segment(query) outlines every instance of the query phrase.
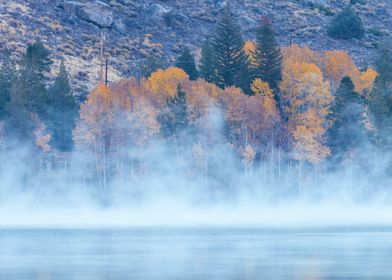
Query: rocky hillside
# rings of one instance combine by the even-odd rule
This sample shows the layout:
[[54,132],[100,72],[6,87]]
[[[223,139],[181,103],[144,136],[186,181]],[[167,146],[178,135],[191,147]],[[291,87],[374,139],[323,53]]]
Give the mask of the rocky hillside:
[[[84,85],[88,86],[97,81],[100,31],[104,31],[107,37],[106,48],[110,63],[110,79],[115,79],[119,76],[137,75],[140,63],[149,53],[161,56],[167,64],[172,63],[184,44],[198,51],[205,37],[211,32],[223,6],[225,1],[215,0],[111,0],[104,1],[74,0],[1,0],[0,7],[0,50],[6,47],[18,54],[22,53],[27,43],[39,38],[52,50],[54,61],[58,62],[61,57],[65,59],[69,69],[78,86]],[[331,39],[326,34],[326,28],[334,14],[342,10],[351,0],[235,0],[230,2],[242,26],[245,38],[252,39],[259,19],[263,15],[267,15],[273,20],[281,45],[287,45],[291,42],[309,46],[315,49],[345,49],[352,55],[360,66],[373,61],[377,46],[383,41],[392,39],[392,0],[366,0],[366,4],[355,4],[354,8],[363,19],[367,32],[366,37],[360,40],[344,41]]]

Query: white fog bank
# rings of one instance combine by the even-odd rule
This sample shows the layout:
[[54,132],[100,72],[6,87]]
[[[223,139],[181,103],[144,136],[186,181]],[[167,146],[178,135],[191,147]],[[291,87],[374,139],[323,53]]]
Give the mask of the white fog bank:
[[294,202],[277,205],[257,205],[257,203],[250,203],[239,205],[219,205],[204,207],[190,206],[174,200],[163,203],[154,203],[147,206],[123,207],[104,207],[80,206],[67,208],[63,207],[51,207],[27,206],[3,205],[0,209],[0,227],[5,228],[31,227],[36,228],[78,228],[125,227],[152,226],[156,227],[165,226],[211,226],[256,227],[317,227],[340,226],[392,226],[392,206],[382,205],[377,203],[363,205],[351,203],[338,203],[326,202],[320,203]]

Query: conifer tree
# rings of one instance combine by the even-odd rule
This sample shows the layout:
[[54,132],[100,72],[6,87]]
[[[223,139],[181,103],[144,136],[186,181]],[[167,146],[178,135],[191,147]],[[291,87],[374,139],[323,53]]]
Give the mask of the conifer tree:
[[390,143],[390,136],[392,132],[392,52],[390,46],[383,46],[376,64],[376,69],[378,73],[373,90],[370,96],[369,107],[372,122],[377,130],[378,139],[385,145]]
[[362,20],[355,12],[351,7],[347,7],[331,21],[328,30],[328,35],[333,38],[339,39],[343,39],[347,40],[353,38],[360,39],[365,35],[365,31]]
[[221,18],[216,28],[215,33],[211,40],[212,52],[212,65],[215,70],[212,81],[220,87],[223,88],[231,86],[235,86],[240,88],[249,93],[250,89],[249,63],[244,48],[245,43],[242,36],[240,27],[236,21],[229,5],[227,5]]
[[332,152],[332,157],[336,159],[340,160],[348,156],[349,153],[355,153],[358,148],[363,144],[366,136],[366,131],[363,120],[364,102],[360,95],[354,91],[354,85],[350,77],[344,77],[336,93],[334,102],[331,108],[329,119],[331,120],[332,124],[328,131],[328,145]]
[[72,130],[73,130],[78,108],[72,93],[67,72],[63,61],[62,61],[59,68],[59,72],[52,87],[49,90],[49,123],[49,128],[52,132],[51,145],[55,148],[61,151],[70,151],[73,145],[72,136]]
[[213,52],[211,41],[211,39],[206,39],[203,45],[201,52],[201,58],[199,67],[200,71],[200,76],[206,81],[212,83],[214,80],[215,69],[212,52]]
[[148,78],[151,74],[159,69],[162,69],[163,65],[161,59],[155,56],[151,55],[150,55],[145,58],[140,67],[140,73],[141,77]]
[[23,58],[20,64],[20,89],[27,98],[28,102],[27,106],[30,112],[38,113],[41,118],[45,119],[45,116],[47,108],[48,96],[46,86],[48,72],[49,74],[51,63],[49,52],[39,40],[27,47],[26,53]]
[[254,78],[258,78],[268,83],[271,88],[275,90],[277,89],[282,78],[282,57],[281,50],[276,38],[275,33],[273,29],[271,21],[266,17],[264,17],[260,25],[257,29],[256,37],[255,60]]
[[16,78],[16,69],[14,64],[10,56],[10,53],[7,49],[3,54],[3,58],[2,63],[0,69],[0,120],[4,119],[6,115],[6,110],[8,105],[10,101],[11,93],[11,88]]
[[182,90],[180,84],[177,88],[177,92],[174,97],[170,97],[167,101],[167,110],[161,114],[159,118],[161,125],[161,135],[167,139],[173,137],[176,141],[185,131],[188,126],[187,101],[187,97],[186,93]]
[[6,132],[8,136],[15,140],[20,141],[31,144],[33,141],[33,133],[34,125],[31,118],[31,112],[28,105],[29,101],[26,92],[23,87],[24,83],[21,79],[20,75],[17,75],[10,89],[10,101],[6,109]]
[[193,55],[191,53],[188,47],[185,47],[181,54],[177,59],[176,63],[176,67],[183,69],[188,75],[190,80],[197,80],[198,76],[198,72],[196,68],[195,59]]

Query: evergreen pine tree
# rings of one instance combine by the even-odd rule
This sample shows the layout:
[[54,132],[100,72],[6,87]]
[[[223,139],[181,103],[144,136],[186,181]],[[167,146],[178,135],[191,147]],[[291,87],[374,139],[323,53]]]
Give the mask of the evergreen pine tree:
[[271,22],[268,18],[264,17],[262,20],[261,25],[257,28],[256,39],[255,60],[254,78],[258,78],[263,81],[267,82],[272,89],[276,90],[282,78],[282,57],[281,50],[276,38]]
[[348,153],[353,153],[363,144],[367,133],[363,122],[364,102],[361,96],[354,91],[354,85],[350,77],[344,77],[336,93],[334,102],[331,108],[329,119],[331,120],[332,124],[327,133],[328,143],[332,153],[332,157],[339,161],[348,155]]
[[185,47],[180,56],[177,59],[176,63],[176,67],[183,69],[188,75],[190,80],[197,80],[198,76],[198,72],[196,68],[195,59],[193,55],[191,53],[188,47]]
[[376,64],[376,69],[378,73],[373,90],[370,96],[369,107],[371,118],[373,124],[377,130],[377,138],[383,145],[387,145],[391,142],[390,136],[392,132],[392,55],[391,46],[383,46]]
[[213,53],[212,45],[210,39],[208,39],[204,42],[201,53],[201,58],[199,67],[200,71],[200,76],[206,81],[210,83],[214,82],[215,69],[212,51]]
[[174,97],[167,99],[167,109],[160,117],[161,128],[161,132],[162,136],[168,139],[171,138],[177,139],[184,133],[188,126],[187,103],[187,96],[186,94],[179,85],[177,89],[177,93]]
[[222,88],[233,86],[239,87],[249,94],[250,90],[250,80],[248,60],[244,48],[244,41],[242,36],[240,27],[236,22],[235,17],[228,4],[225,9],[222,17],[218,23],[215,33],[211,41],[213,66],[215,71],[213,77],[213,82]]
[[10,101],[6,109],[6,129],[7,135],[14,140],[23,142],[26,144],[32,144],[34,138],[33,133],[34,125],[31,118],[31,112],[28,105],[29,101],[26,92],[23,88],[24,84],[21,79],[20,75],[17,75],[12,84],[10,90]]
[[20,64],[20,84],[20,90],[24,92],[20,94],[27,95],[28,103],[27,105],[30,112],[38,113],[42,119],[46,119],[45,113],[46,114],[48,98],[47,89],[46,90],[47,74],[49,73],[51,64],[50,56],[49,52],[39,40],[27,47],[27,50]]
[[3,120],[6,116],[6,110],[8,105],[10,101],[11,93],[11,88],[16,78],[16,69],[14,64],[10,56],[10,53],[7,49],[3,54],[3,58],[2,63],[0,69],[0,120]]
[[78,108],[72,93],[67,72],[63,61],[62,61],[59,68],[59,72],[52,87],[49,90],[49,106],[48,111],[49,115],[48,126],[52,134],[51,142],[51,146],[61,151],[69,151],[73,148],[72,132],[77,114]]
[[346,8],[332,20],[329,26],[328,31],[328,36],[338,39],[343,39],[347,40],[350,39],[355,38],[359,39],[363,37],[365,33],[365,30],[361,19],[350,6]]
[[140,71],[141,77],[148,78],[151,74],[159,69],[162,69],[163,65],[161,59],[155,56],[150,55],[146,57],[140,67]]

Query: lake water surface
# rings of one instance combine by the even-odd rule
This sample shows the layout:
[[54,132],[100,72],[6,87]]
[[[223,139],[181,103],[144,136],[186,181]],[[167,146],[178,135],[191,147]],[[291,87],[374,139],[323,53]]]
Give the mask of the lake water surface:
[[20,279],[95,279],[198,279],[202,280],[223,279],[392,279],[392,228],[385,227],[319,228],[285,229],[205,227],[186,228],[168,227],[146,227],[140,228],[94,229],[0,229],[0,278],[5,280]]

